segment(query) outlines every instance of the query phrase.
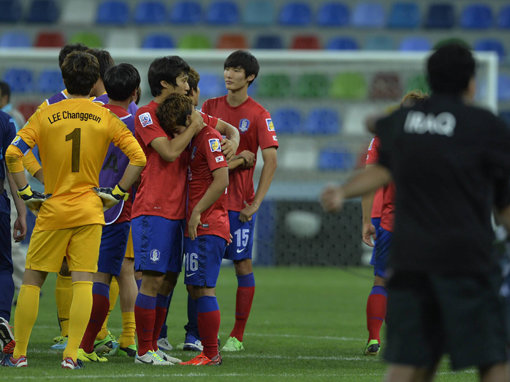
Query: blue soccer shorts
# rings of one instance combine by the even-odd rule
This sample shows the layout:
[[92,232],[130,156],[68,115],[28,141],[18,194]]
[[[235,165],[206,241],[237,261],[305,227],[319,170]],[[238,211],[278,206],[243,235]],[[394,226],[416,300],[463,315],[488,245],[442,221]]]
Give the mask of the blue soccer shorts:
[[186,236],[184,243],[185,261],[185,274],[184,283],[187,285],[210,287],[215,287],[220,270],[223,255],[227,246],[227,241],[223,238],[213,235],[202,235],[193,240]]
[[230,230],[232,237],[232,242],[227,247],[224,257],[226,259],[237,261],[252,258],[252,254],[254,233],[256,214],[253,215],[251,220],[247,222],[242,222],[239,220],[240,212],[236,211],[228,211],[230,226]]
[[135,256],[135,271],[152,271],[162,273],[172,272],[179,273],[182,267],[183,243],[183,236],[184,220],[172,220],[157,216],[144,215],[134,218],[131,223],[132,229],[133,245]]
[[130,221],[103,226],[100,249],[99,252],[98,271],[116,276],[120,275],[120,272],[126,249],[130,226]]
[[370,264],[374,266],[374,275],[380,277],[385,278],[386,272],[387,263],[392,236],[392,232],[388,231],[383,228],[379,226],[376,232],[376,240],[375,245]]
[[376,236],[375,240],[373,240],[374,244],[374,246],[372,251],[371,262],[373,258],[374,258],[376,250],[377,238],[377,232],[380,226],[381,217],[377,218],[371,218],[371,222],[372,224],[375,228]]

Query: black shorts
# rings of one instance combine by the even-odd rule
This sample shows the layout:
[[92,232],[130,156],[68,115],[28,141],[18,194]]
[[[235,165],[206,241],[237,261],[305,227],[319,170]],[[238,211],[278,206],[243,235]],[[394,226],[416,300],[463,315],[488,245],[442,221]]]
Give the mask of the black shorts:
[[400,271],[393,274],[388,280],[387,335],[384,357],[389,363],[431,368],[438,362],[443,354],[449,354],[453,370],[472,366],[482,367],[507,361],[505,320],[503,303],[499,294],[500,278],[498,274],[493,277],[486,275],[442,275]]

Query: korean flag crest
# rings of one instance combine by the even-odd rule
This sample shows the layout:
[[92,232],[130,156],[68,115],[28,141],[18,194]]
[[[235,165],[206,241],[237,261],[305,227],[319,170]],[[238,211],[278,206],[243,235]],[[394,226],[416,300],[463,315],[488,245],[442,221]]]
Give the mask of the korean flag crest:
[[241,119],[239,122],[239,130],[244,133],[245,132],[249,129],[250,121],[247,119]]
[[219,139],[215,138],[214,139],[210,139],[208,140],[211,152],[221,152],[221,147]]

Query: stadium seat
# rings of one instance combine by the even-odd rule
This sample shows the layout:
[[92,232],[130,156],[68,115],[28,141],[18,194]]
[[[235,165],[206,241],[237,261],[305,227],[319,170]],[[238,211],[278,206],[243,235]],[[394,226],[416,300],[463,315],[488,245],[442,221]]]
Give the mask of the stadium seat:
[[192,34],[182,37],[178,42],[178,49],[211,49],[212,47],[211,42],[208,36],[199,34]]
[[504,120],[508,128],[509,127],[510,129],[510,110],[506,110],[504,111],[500,111],[499,113],[499,117]]
[[275,14],[276,14],[273,2],[270,0],[249,0],[244,6],[242,11],[243,17],[243,24],[251,26],[272,26],[275,22]]
[[409,36],[403,38],[400,44],[399,49],[401,51],[428,51],[433,47],[430,41],[427,37],[417,36]]
[[286,107],[275,110],[271,115],[277,134],[296,134],[301,133],[301,124],[302,126],[301,115],[299,109],[291,107]]
[[352,12],[351,22],[352,26],[360,28],[379,28],[384,27],[385,23],[385,12],[382,4],[374,2],[357,2]]
[[326,2],[321,4],[318,10],[317,15],[317,25],[324,27],[343,27],[348,25],[350,21],[350,13],[349,9],[345,4],[336,2]]
[[135,30],[124,30],[116,28],[110,31],[106,37],[106,41],[105,45],[106,49],[119,48],[136,48],[141,47],[139,33]]
[[69,43],[75,44],[77,43],[81,43],[91,48],[100,48],[104,45],[102,39],[99,34],[98,34],[91,32],[78,32],[71,36],[70,40],[69,38]]
[[359,49],[358,45],[355,39],[350,37],[332,37],[327,43],[325,47],[325,49],[330,50],[355,50]]
[[206,12],[205,16],[205,20],[208,24],[213,25],[221,26],[234,25],[239,23],[239,10],[236,2],[231,1],[219,0],[213,0],[209,5]]
[[457,37],[450,37],[452,38],[447,38],[439,40],[439,41],[434,44],[433,49],[435,50],[441,47],[442,46],[453,43],[462,45],[468,49],[472,49],[471,45],[465,40],[462,39]]
[[196,1],[191,1],[183,0],[175,3],[172,7],[170,11],[170,22],[173,24],[186,24],[191,25],[200,23],[202,19],[202,8],[200,3]]
[[69,25],[90,25],[94,23],[96,12],[96,8],[97,6],[96,1],[68,0],[63,2],[63,6],[61,19],[61,23]]
[[324,108],[318,108],[310,111],[310,112],[306,118],[303,129],[304,134],[319,135],[332,135],[340,133],[341,123],[338,113],[336,109]]
[[399,99],[402,95],[402,87],[399,75],[397,73],[387,72],[378,72],[373,77],[370,85],[369,98],[375,100],[394,100]]
[[407,83],[406,81],[405,93],[407,93],[414,90],[419,91],[423,93],[428,94],[430,93],[430,89],[427,81],[425,76],[421,74],[412,77],[408,79]]
[[329,94],[330,79],[326,75],[318,73],[303,73],[298,79],[296,85],[295,94],[300,98],[326,98]]
[[103,25],[115,25],[120,26],[127,25],[129,18],[129,7],[126,1],[119,0],[105,0],[100,3],[97,9],[96,18],[96,23]]
[[237,34],[229,33],[227,34],[222,34],[219,38],[216,47],[218,49],[248,49],[248,44],[244,35],[242,34]]
[[57,31],[58,32],[41,32],[36,36],[34,44],[35,47],[52,47],[56,48],[61,47],[65,45],[65,38],[62,33]]
[[170,35],[162,33],[155,33],[146,35],[142,42],[141,48],[146,49],[171,49],[175,48],[175,44],[173,40]]
[[9,84],[13,93],[27,93],[33,91],[34,85],[33,75],[31,70],[22,68],[9,68],[4,72],[3,76],[3,80]]
[[61,91],[65,87],[63,81],[61,73],[59,70],[52,70],[48,69],[42,71],[39,76],[37,84],[37,90],[42,93],[46,93],[53,94]]
[[167,20],[167,12],[165,4],[160,1],[146,0],[138,3],[135,8],[133,15],[133,19],[136,24],[148,25],[159,24],[164,24]]
[[26,102],[22,102],[17,105],[17,108],[26,120],[28,120],[33,114],[37,109],[40,103]]
[[297,26],[302,27],[310,25],[312,21],[312,11],[309,4],[305,2],[299,2],[291,1],[285,4],[284,4],[279,13],[278,18],[278,24],[285,26]]
[[486,38],[475,41],[474,46],[474,51],[493,51],[497,53],[499,60],[503,60],[505,56],[505,49],[503,44],[501,40],[494,38]]
[[20,0],[0,0],[0,23],[15,23],[21,20],[22,15],[23,11],[22,4]]
[[388,19],[387,26],[388,28],[397,29],[413,29],[418,27],[420,23],[420,12],[417,2],[397,2],[392,5]]
[[353,155],[347,149],[337,148],[324,148],[319,153],[318,166],[319,170],[352,170],[355,164],[355,159]]
[[430,29],[450,29],[454,27],[455,21],[455,17],[453,5],[452,3],[434,3],[429,5],[426,16],[424,27]]
[[366,98],[367,92],[367,85],[366,80],[363,74],[358,72],[344,72],[336,75],[333,80],[330,90],[330,95],[335,98],[345,99],[352,100],[362,100]]
[[297,35],[292,38],[290,49],[311,50],[317,50],[321,49],[321,45],[318,36],[314,35]]
[[11,32],[5,32],[0,38],[0,47],[7,48],[16,48],[14,47],[24,48],[31,47],[32,45],[30,36],[24,32],[20,31],[13,31]]
[[285,74],[274,73],[272,74],[267,74],[260,77],[257,81],[258,83],[257,96],[261,97],[276,98],[286,98],[290,97],[291,83],[290,77]]
[[26,21],[29,23],[47,23],[45,24],[55,23],[59,20],[60,14],[60,10],[55,0],[32,0],[29,7],[27,16]]
[[199,85],[201,97],[205,98],[209,98],[216,97],[224,95],[226,91],[223,77],[212,73],[200,73],[200,81]]
[[255,42],[253,48],[256,49],[283,49],[283,42],[280,36],[281,35],[260,35],[256,37]]
[[493,27],[493,16],[492,11],[490,6],[482,4],[471,4],[464,7],[461,13],[460,22],[460,27],[467,29],[487,29]]
[[395,50],[395,44],[394,40],[390,36],[382,35],[371,35],[367,37],[362,49],[369,50],[382,50],[380,51]]
[[502,102],[509,101],[510,101],[510,75],[506,74],[499,74],[498,77],[498,101]]
[[506,5],[506,6],[501,7],[498,15],[498,19],[497,23],[499,28],[506,29],[510,29],[510,5]]

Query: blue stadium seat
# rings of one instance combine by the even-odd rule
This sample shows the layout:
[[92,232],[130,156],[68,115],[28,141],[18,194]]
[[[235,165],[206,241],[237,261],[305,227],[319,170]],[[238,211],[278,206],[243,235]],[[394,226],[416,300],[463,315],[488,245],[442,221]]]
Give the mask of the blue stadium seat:
[[13,93],[25,93],[33,91],[34,86],[33,82],[33,76],[32,71],[28,69],[16,68],[10,68],[5,71],[3,76],[3,80],[9,84]]
[[26,47],[31,47],[32,45],[30,36],[24,32],[20,31],[13,31],[11,32],[5,32],[0,38],[0,47],[8,48],[21,47],[19,48]]
[[493,17],[492,11],[490,6],[482,4],[472,4],[470,5],[466,5],[462,11],[460,19],[460,27],[467,29],[487,29],[492,27],[494,22]]
[[499,74],[498,79],[498,101],[510,101],[510,75],[506,74]]
[[54,70],[46,69],[48,70],[43,70],[40,74],[38,79],[37,90],[42,93],[48,93],[53,94],[61,91],[65,87],[63,81],[61,73],[59,70]]
[[379,28],[384,27],[385,23],[385,14],[384,9],[381,3],[369,2],[357,2],[352,13],[351,23],[354,27],[365,28]]
[[510,129],[510,110],[507,110],[499,112],[499,117],[504,120],[508,128],[509,127]]
[[271,115],[277,134],[296,134],[301,133],[301,124],[302,126],[301,115],[299,109],[290,107],[286,107],[275,110]]
[[503,44],[501,40],[494,38],[486,38],[475,41],[473,46],[475,51],[492,51],[496,52],[500,60],[504,59],[505,55],[505,49]]
[[175,44],[173,40],[169,35],[162,33],[154,33],[148,35],[143,39],[141,47],[144,49],[171,49],[175,48]]
[[452,3],[434,3],[429,6],[426,17],[425,22],[425,28],[432,29],[450,29],[454,26],[455,22],[455,17],[453,5]]
[[312,21],[312,11],[309,4],[305,2],[296,2],[292,1],[285,4],[280,11],[278,18],[279,25],[290,26],[308,26]]
[[501,8],[498,15],[498,27],[504,29],[510,29],[510,5],[506,5]]
[[399,50],[404,51],[428,51],[433,47],[430,41],[427,37],[417,36],[409,36],[403,38],[400,44]]
[[308,115],[304,124],[304,133],[308,134],[317,135],[321,135],[338,134],[340,130],[341,126],[341,121],[339,117],[338,113],[336,109],[324,108],[316,108],[311,111]]
[[385,51],[390,50],[395,50],[395,41],[389,36],[376,34],[368,36],[363,46],[363,49],[368,50],[381,50]]
[[138,2],[135,8],[133,18],[135,23],[140,24],[164,24],[167,20],[167,11],[164,2],[149,0]]
[[206,12],[205,19],[208,24],[221,26],[239,24],[239,11],[238,7],[236,3],[232,1],[217,0],[210,3],[210,4]]
[[256,37],[255,42],[253,48],[256,49],[284,49],[283,42],[280,35],[260,35]]
[[121,0],[106,0],[98,5],[96,16],[96,23],[106,25],[115,25],[119,26],[128,24],[129,18],[129,7],[127,3]]
[[398,2],[393,4],[388,18],[387,27],[395,29],[413,29],[418,27],[420,23],[420,11],[417,2]]
[[199,83],[200,93],[203,98],[207,98],[218,97],[224,95],[226,91],[223,77],[212,73],[200,73],[200,81]]
[[348,37],[332,37],[327,43],[325,47],[326,49],[331,50],[355,50],[359,49],[359,48],[358,44],[354,38]]
[[336,148],[328,148],[322,149],[319,153],[318,166],[319,170],[352,170],[355,164],[355,157],[347,149],[334,147]]
[[272,1],[270,0],[250,0],[244,5],[243,10],[243,22],[245,25],[258,26],[269,26],[274,24],[275,20],[275,16],[276,12]]
[[171,9],[170,14],[170,22],[173,24],[187,24],[191,25],[200,23],[202,19],[202,9],[200,3],[195,1],[191,1],[183,0],[175,3]]
[[30,4],[26,21],[30,23],[54,23],[58,21],[60,14],[60,10],[57,4],[54,0],[33,0]]
[[0,23],[15,23],[21,20],[22,15],[22,11],[23,11],[21,2],[18,0],[0,0]]
[[344,4],[336,2],[328,2],[321,4],[317,14],[317,25],[324,27],[338,27],[347,26],[350,21],[350,11],[348,7]]

